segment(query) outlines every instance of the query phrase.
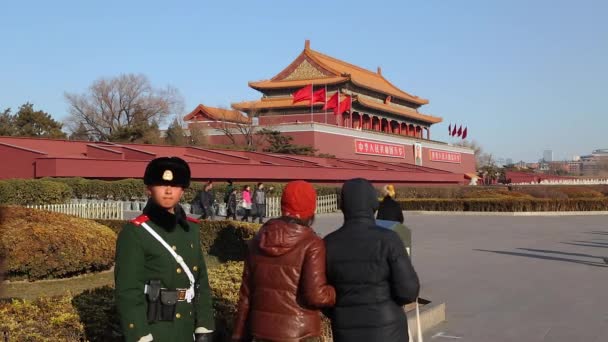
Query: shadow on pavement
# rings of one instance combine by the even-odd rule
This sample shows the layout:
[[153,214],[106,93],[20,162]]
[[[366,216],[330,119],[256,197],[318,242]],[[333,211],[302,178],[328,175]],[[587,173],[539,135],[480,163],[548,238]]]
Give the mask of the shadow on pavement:
[[580,243],[576,243],[562,242],[562,244],[577,246],[588,247],[607,248],[608,248],[608,246],[600,245],[598,245],[593,242]]
[[499,251],[478,249],[474,249],[474,251],[486,252],[504,255],[517,256],[537,259],[566,262],[604,268],[608,268],[608,264],[605,262],[601,262],[587,261],[568,258],[543,255],[528,253],[519,252]]

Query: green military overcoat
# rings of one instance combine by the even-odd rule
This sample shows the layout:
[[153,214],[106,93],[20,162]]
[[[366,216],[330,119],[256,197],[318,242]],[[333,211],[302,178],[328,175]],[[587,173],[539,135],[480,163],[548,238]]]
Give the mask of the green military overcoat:
[[[126,342],[147,341],[151,336],[154,342],[173,342],[192,341],[195,330],[202,328],[209,330],[214,330],[213,310],[206,265],[200,245],[200,227],[196,220],[188,219],[189,230],[178,225],[172,230],[165,229],[154,223],[147,216],[143,215],[124,226],[118,237],[116,252],[115,278],[117,310]],[[178,302],[174,321],[147,322],[147,300],[144,291],[145,284],[151,280],[161,280],[164,289],[189,288],[190,283],[186,274],[170,253],[146,230],[141,226],[141,222],[145,222],[157,232],[185,261],[195,278],[199,289],[194,301],[190,303],[183,301]]]

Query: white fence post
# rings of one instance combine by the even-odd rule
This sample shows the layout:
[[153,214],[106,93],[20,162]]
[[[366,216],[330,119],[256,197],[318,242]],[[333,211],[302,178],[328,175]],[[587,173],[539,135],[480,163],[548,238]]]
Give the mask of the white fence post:
[[[331,213],[339,211],[338,206],[338,199],[336,194],[331,194],[333,195],[319,196],[317,198],[317,205],[316,214],[322,214]],[[280,197],[268,197],[266,200],[266,217],[277,217],[281,216]]]
[[118,201],[116,202],[88,203],[74,203],[66,204],[44,205],[28,205],[24,207],[40,210],[55,212],[79,217],[89,219],[105,219],[124,220],[123,203]]

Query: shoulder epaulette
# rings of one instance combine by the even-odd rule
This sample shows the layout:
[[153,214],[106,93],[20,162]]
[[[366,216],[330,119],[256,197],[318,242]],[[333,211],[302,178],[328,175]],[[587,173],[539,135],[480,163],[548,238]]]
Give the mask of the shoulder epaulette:
[[200,220],[192,218],[192,217],[187,216],[187,221],[192,222],[198,224],[200,224]]
[[140,226],[143,223],[149,221],[149,217],[147,215],[143,214],[130,221],[132,223],[136,225],[136,226]]

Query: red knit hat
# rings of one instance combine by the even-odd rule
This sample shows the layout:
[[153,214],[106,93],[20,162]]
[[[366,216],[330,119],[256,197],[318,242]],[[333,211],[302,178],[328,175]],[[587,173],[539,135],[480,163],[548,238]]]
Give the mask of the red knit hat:
[[283,216],[294,217],[294,218],[305,219],[311,218],[315,214],[316,208],[316,192],[312,185],[305,181],[300,180],[289,182],[284,189],[281,200],[281,208]]

